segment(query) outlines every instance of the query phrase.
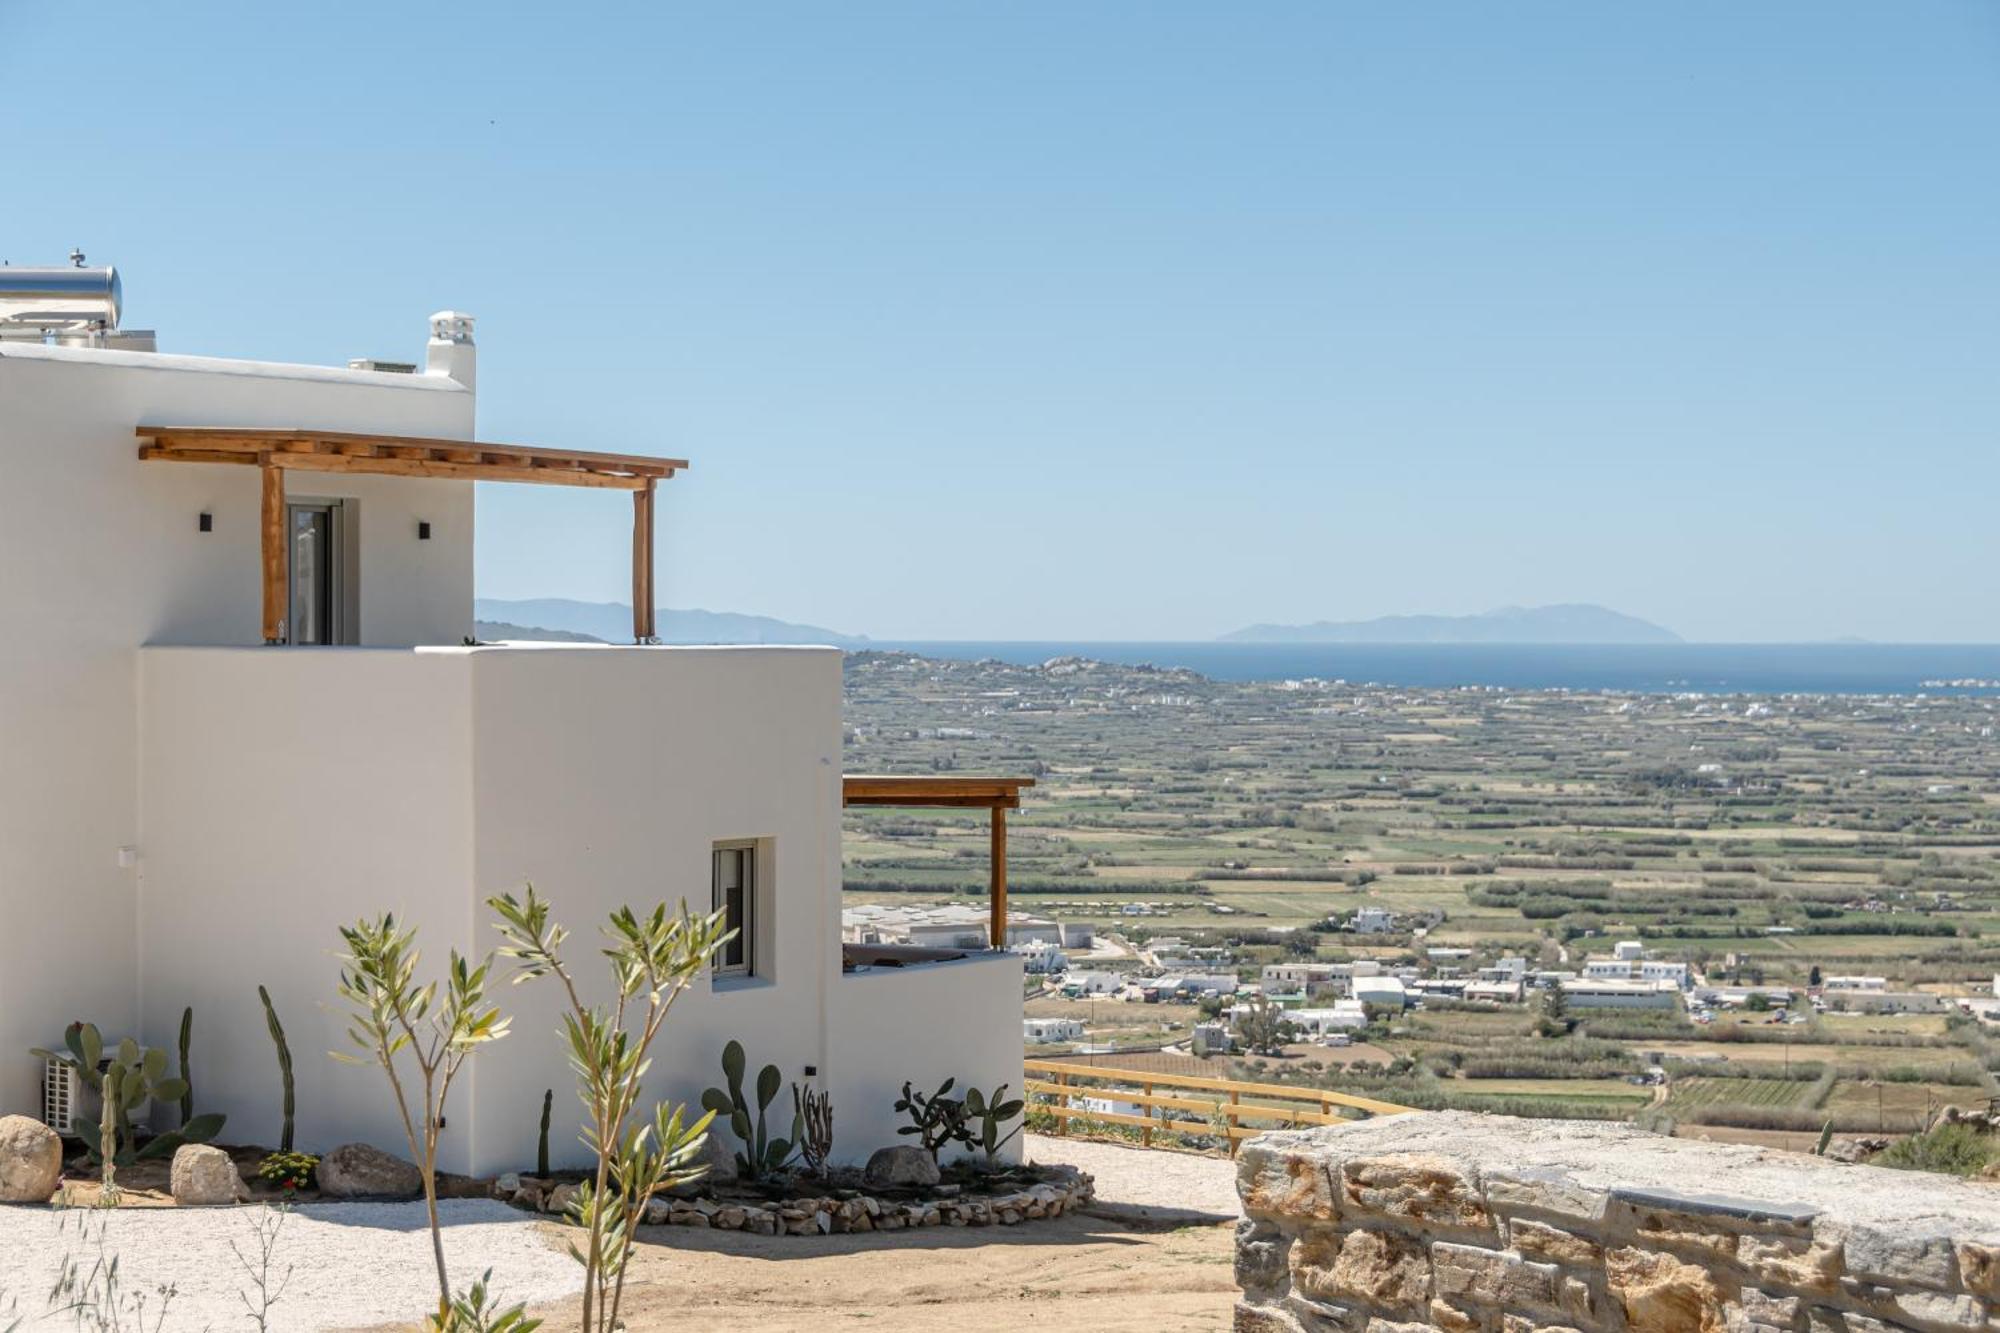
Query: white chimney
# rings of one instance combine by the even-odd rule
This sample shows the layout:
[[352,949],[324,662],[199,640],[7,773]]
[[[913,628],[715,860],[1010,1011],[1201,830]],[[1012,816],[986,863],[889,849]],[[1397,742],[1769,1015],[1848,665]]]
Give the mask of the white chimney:
[[474,316],[454,311],[440,311],[430,317],[431,334],[427,347],[427,374],[446,376],[470,390],[476,387],[476,350],[473,338]]

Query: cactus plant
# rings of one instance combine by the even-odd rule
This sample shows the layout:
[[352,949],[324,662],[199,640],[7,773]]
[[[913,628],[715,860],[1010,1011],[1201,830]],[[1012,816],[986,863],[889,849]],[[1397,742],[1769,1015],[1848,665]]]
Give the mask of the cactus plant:
[[817,1092],[794,1083],[792,1087],[795,1107],[795,1127],[799,1127],[797,1141],[800,1154],[810,1172],[816,1176],[824,1176],[830,1156],[833,1138],[833,1118],[829,1092]]
[[726,1118],[744,1148],[735,1155],[740,1176],[758,1182],[783,1169],[793,1155],[795,1146],[802,1134],[802,1124],[796,1117],[789,1137],[770,1138],[766,1123],[766,1111],[782,1085],[782,1075],[776,1065],[766,1065],[758,1074],[756,1085],[756,1119],[751,1121],[749,1103],[744,1095],[743,1076],[746,1070],[746,1056],[742,1045],[733,1039],[726,1044],[721,1061],[728,1085],[727,1089],[711,1088],[704,1092],[701,1105],[719,1118]]
[[191,1006],[184,1008],[180,1027],[178,1047],[179,1057],[179,1079],[186,1086],[180,1101],[180,1125],[185,1126],[193,1117],[193,1096],[190,1055],[193,1016]]
[[221,1130],[225,1118],[217,1113],[192,1117],[176,1131],[153,1137],[141,1148],[130,1116],[149,1100],[179,1101],[188,1093],[184,1081],[166,1076],[168,1054],[162,1049],[142,1047],[130,1037],[121,1041],[107,1059],[100,1031],[92,1023],[72,1022],[65,1031],[66,1055],[35,1047],[31,1054],[69,1066],[101,1099],[99,1118],[72,1115],[72,1127],[100,1168],[106,1192],[116,1192],[115,1168],[140,1161],[169,1155],[184,1144],[209,1141]]
[[997,1151],[1021,1132],[1024,1122],[1015,1124],[1013,1128],[1003,1134],[1000,1129],[1009,1121],[1020,1117],[1024,1108],[1022,1099],[1006,1100],[1008,1085],[1003,1083],[988,1096],[973,1088],[967,1090],[963,1104],[966,1115],[958,1139],[969,1147],[982,1152],[989,1168],[996,1163]]
[[950,1142],[964,1140],[965,1102],[948,1096],[956,1080],[948,1077],[929,1097],[914,1091],[911,1083],[906,1081],[901,1095],[892,1108],[907,1114],[913,1123],[898,1128],[898,1135],[917,1135],[920,1144],[935,1162],[941,1149]]
[[265,987],[260,984],[257,989],[265,1013],[268,1029],[276,1048],[283,1088],[283,1118],[279,1152],[292,1152],[294,1143],[295,1092],[292,1058],[284,1031]]
[[537,1157],[537,1176],[546,1179],[550,1174],[549,1139],[552,1112],[553,1090],[548,1088],[545,1092],[540,1115]]

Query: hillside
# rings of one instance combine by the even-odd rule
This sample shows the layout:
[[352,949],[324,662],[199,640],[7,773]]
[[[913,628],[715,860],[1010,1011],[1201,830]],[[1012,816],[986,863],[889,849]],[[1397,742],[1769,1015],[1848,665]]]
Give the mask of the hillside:
[[1510,607],[1475,615],[1458,616],[1426,615],[1389,616],[1359,621],[1324,621],[1299,625],[1258,624],[1220,636],[1222,641],[1254,643],[1506,644],[1656,644],[1681,642],[1680,636],[1658,625],[1602,607],[1588,604],[1565,604],[1526,608]]
[[[821,627],[784,621],[770,617],[693,609],[657,608],[655,629],[662,642],[686,644],[845,644],[865,642],[865,636],[849,635]],[[629,604],[587,602],[562,598],[513,600],[481,598],[475,600],[476,620],[576,634],[611,643],[628,643],[632,637],[632,613]]]

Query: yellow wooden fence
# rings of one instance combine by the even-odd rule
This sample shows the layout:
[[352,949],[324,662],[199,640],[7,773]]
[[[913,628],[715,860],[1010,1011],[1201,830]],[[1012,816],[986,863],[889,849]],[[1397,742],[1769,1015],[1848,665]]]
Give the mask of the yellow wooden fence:
[[[1156,1130],[1200,1134],[1204,1121],[1222,1120],[1232,1157],[1240,1140],[1277,1128],[1338,1124],[1361,1115],[1390,1115],[1410,1112],[1412,1108],[1334,1091],[1145,1071],[1058,1060],[1026,1059],[1026,1092],[1037,1099],[1030,1107],[1056,1116],[1059,1134],[1069,1120],[1078,1119],[1140,1128],[1142,1143],[1150,1147]],[[1087,1096],[1145,1107],[1144,1115],[1095,1111],[1071,1103]],[[1168,1119],[1155,1113],[1165,1111],[1192,1112],[1198,1120]]]

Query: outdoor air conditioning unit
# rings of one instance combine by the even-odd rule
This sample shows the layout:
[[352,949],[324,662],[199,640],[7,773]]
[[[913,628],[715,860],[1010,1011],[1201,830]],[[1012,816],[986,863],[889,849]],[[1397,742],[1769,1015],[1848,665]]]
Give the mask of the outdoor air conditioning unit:
[[60,1135],[73,1136],[72,1120],[79,1114],[87,1117],[95,1113],[96,1096],[86,1085],[76,1067],[54,1058],[45,1061],[43,1121]]

